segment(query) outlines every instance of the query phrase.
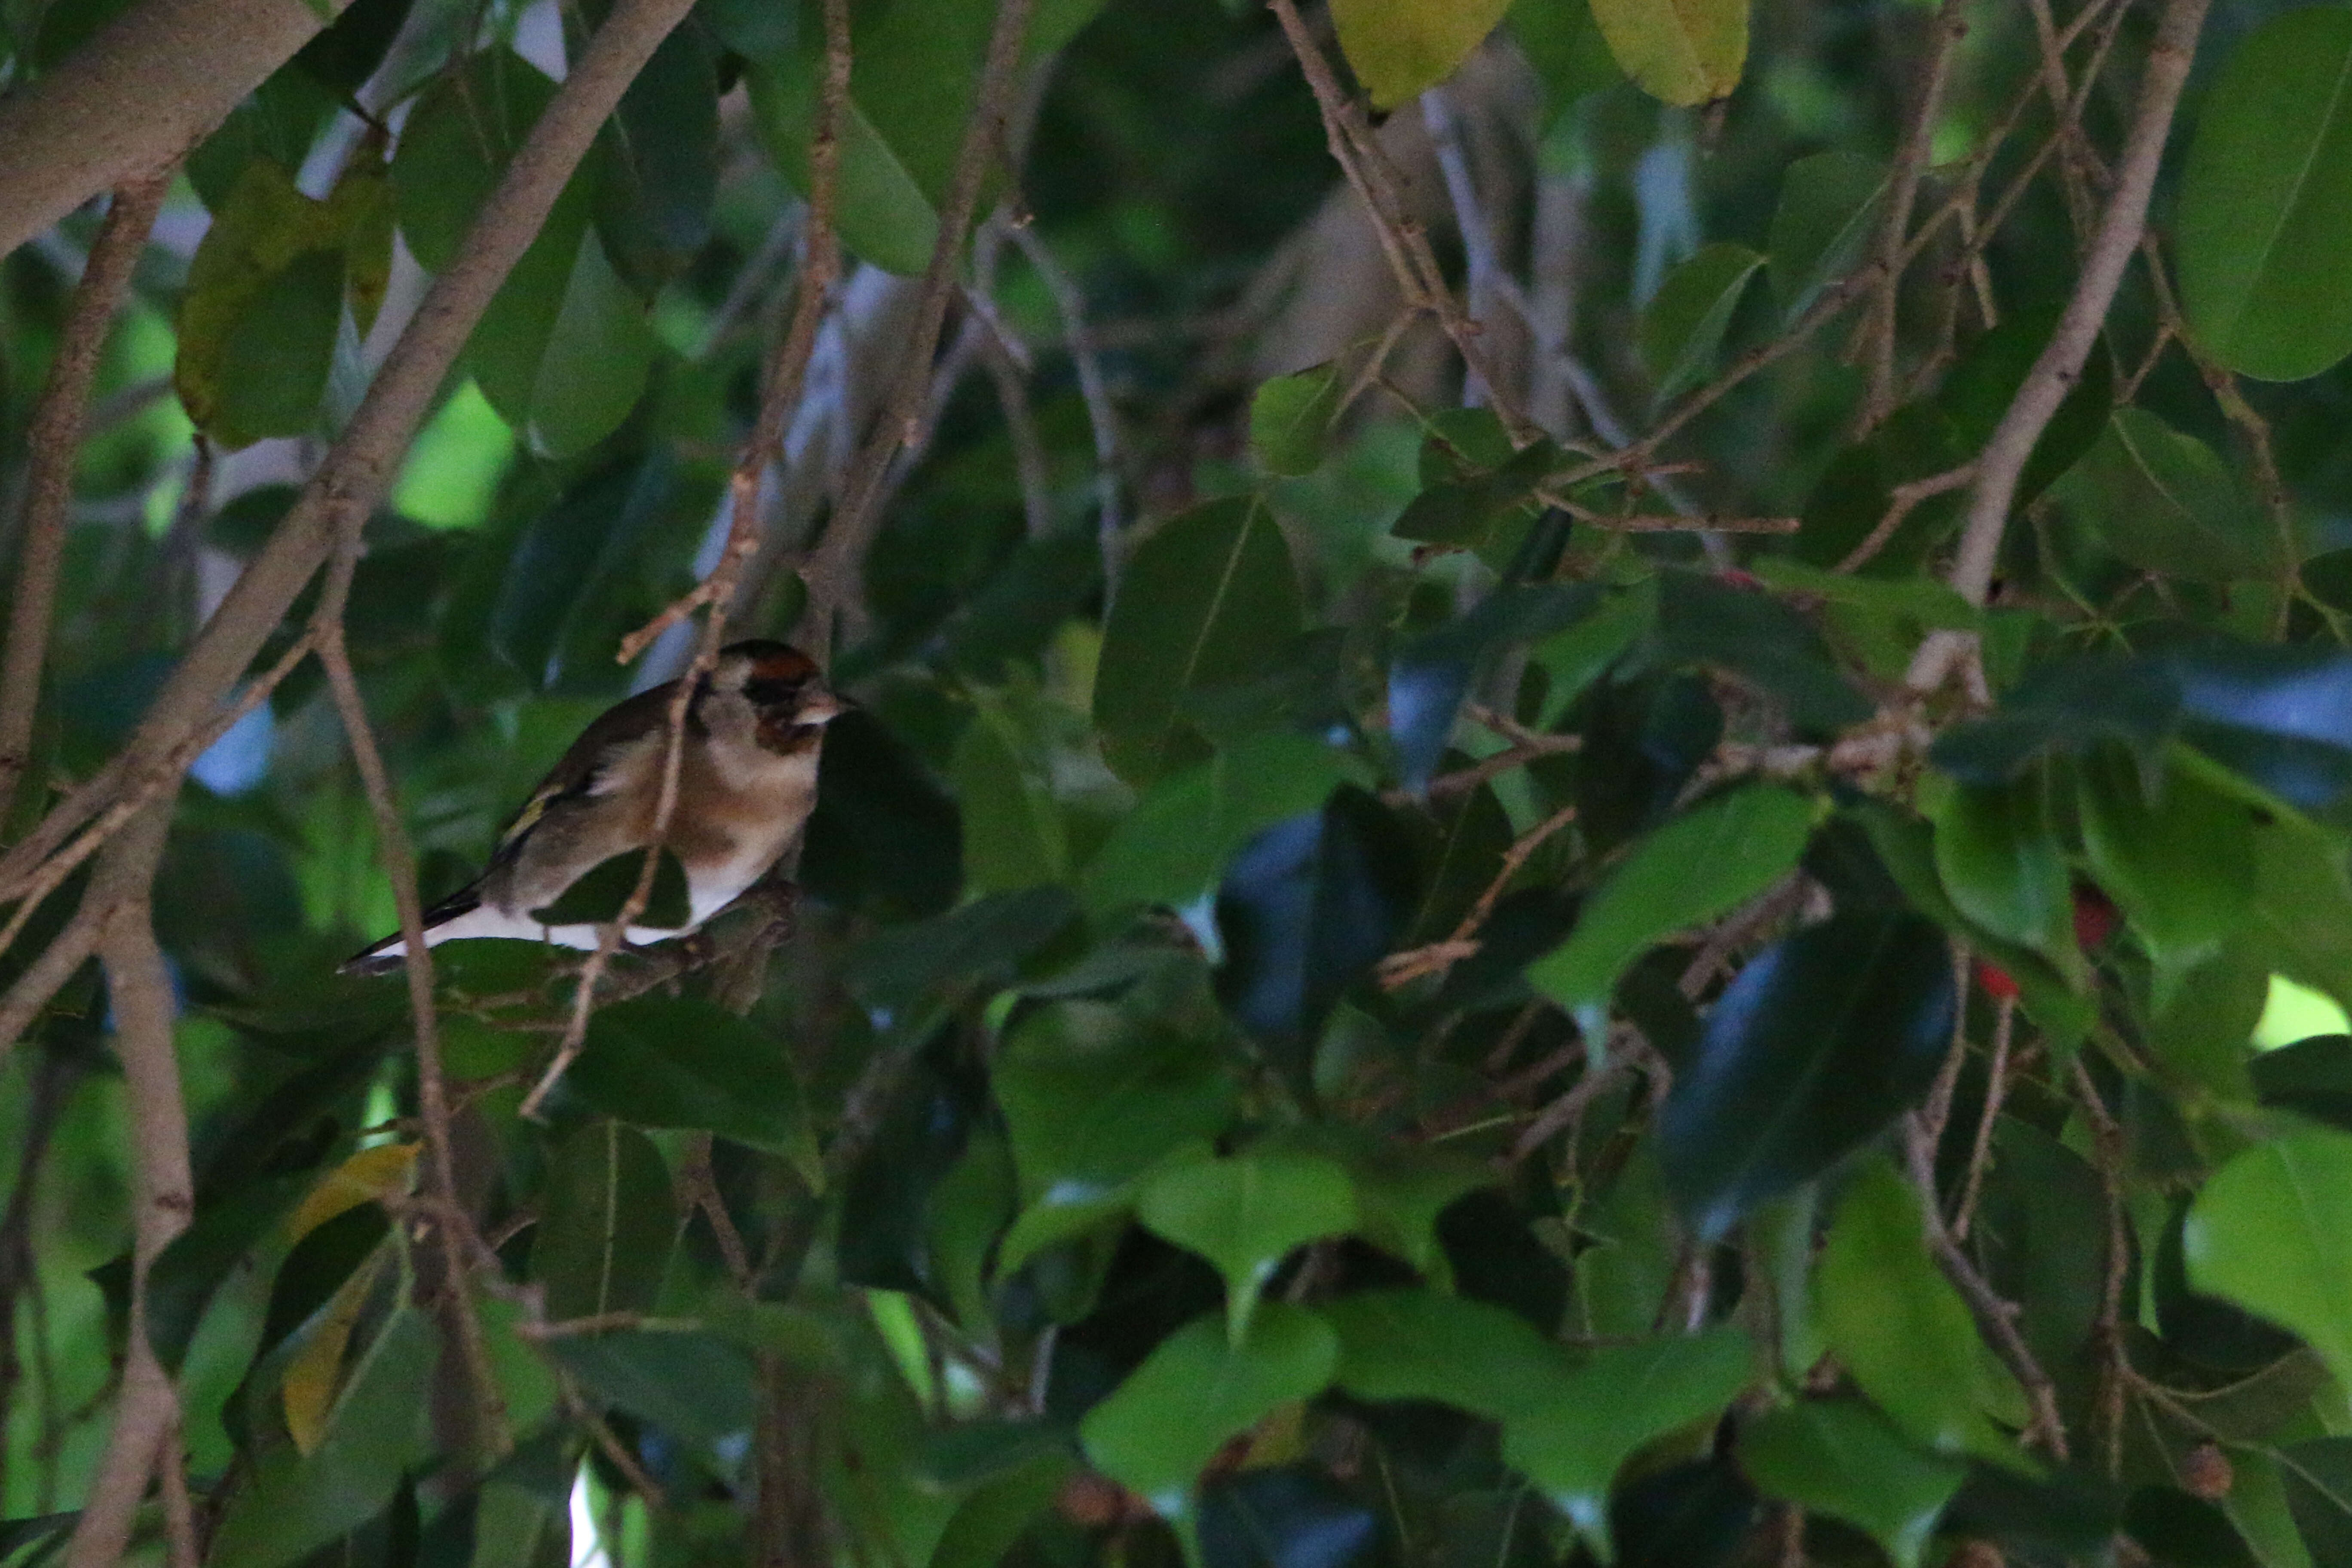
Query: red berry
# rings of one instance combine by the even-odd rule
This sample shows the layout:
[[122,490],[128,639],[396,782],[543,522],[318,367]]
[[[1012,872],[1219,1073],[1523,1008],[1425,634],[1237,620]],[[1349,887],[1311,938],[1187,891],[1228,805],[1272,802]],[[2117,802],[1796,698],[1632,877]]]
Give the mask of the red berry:
[[1998,1001],[2007,1001],[2019,996],[2019,986],[2006,972],[1986,960],[1979,959],[1975,964],[1976,981],[1988,995]]
[[1739,588],[1762,592],[1764,586],[1761,581],[1752,574],[1743,569],[1734,568],[1726,568],[1716,574],[1717,580],[1730,585]]
[[2118,910],[2100,889],[2087,884],[2078,884],[2073,890],[2073,926],[2077,943],[2086,953],[2097,950],[2112,933],[2118,921]]

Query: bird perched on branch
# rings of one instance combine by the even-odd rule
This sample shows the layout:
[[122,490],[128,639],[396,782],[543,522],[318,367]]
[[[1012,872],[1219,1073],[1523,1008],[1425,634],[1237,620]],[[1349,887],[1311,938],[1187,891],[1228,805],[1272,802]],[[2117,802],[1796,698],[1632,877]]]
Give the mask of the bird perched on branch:
[[[751,640],[729,645],[692,691],[685,714],[677,796],[663,843],[684,877],[683,923],[632,924],[626,938],[639,943],[676,937],[698,927],[761,878],[799,838],[815,805],[824,727],[848,705],[829,690],[813,659],[783,642]],[[480,937],[541,941],[583,951],[597,948],[600,926],[559,909],[566,893],[599,867],[625,855],[629,885],[654,837],[676,681],[625,699],[594,721],[560,760],[504,830],[483,876],[423,913],[426,943]],[[407,949],[397,931],[346,961],[344,973],[373,973],[395,966]]]

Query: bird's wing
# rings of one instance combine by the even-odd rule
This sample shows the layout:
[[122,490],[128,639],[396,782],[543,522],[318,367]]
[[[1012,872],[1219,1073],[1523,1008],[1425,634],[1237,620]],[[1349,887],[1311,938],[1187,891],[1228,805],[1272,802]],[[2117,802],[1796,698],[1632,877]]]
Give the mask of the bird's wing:
[[581,733],[502,829],[491,859],[494,867],[511,859],[524,836],[551,809],[594,795],[616,742],[648,732],[661,732],[677,683],[667,682],[631,697],[604,712]]

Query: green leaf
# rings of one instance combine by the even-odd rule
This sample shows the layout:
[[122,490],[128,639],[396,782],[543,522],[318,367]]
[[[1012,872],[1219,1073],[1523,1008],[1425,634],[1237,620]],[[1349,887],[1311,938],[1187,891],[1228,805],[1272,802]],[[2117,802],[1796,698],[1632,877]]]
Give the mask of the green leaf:
[[1776,785],[1747,784],[1703,804],[1640,841],[1589,900],[1567,942],[1528,969],[1530,983],[1570,1010],[1597,1008],[1604,1004],[1621,973],[1652,943],[1724,914],[1768,889],[1796,865],[1811,832],[1814,811],[1808,798]]
[[1661,404],[1698,384],[1713,374],[1726,331],[1754,273],[1764,265],[1765,257],[1743,246],[1718,242],[1703,247],[1671,272],[1642,314],[1639,334],[1640,357],[1655,384],[1654,400]]
[[1801,159],[1789,166],[1769,233],[1769,277],[1783,319],[1792,319],[1809,307],[1824,286],[1849,274],[1863,260],[1865,247],[1877,225],[1879,202],[1887,174],[1881,163],[1851,152],[1829,151]]
[[531,1244],[531,1277],[543,1287],[546,1314],[555,1321],[611,1313],[651,1311],[656,1300],[678,1221],[669,1173],[657,1151],[643,1133],[614,1121],[599,1119],[578,1128],[556,1146],[541,1194],[541,1216]]
[[[489,48],[471,56],[460,70],[437,80],[419,97],[404,121],[391,172],[398,224],[407,247],[428,271],[440,272],[453,261],[475,215],[493,193],[509,163],[557,89],[553,81],[507,48]],[[574,174],[535,244],[569,258],[588,220],[589,191],[581,175]]]
[[708,240],[718,175],[719,128],[717,71],[711,44],[704,28],[688,26],[672,30],[632,81],[598,140],[604,170],[596,193],[595,226],[607,255],[635,291],[650,294],[682,271]]
[[1500,1421],[1532,1412],[1558,1395],[1575,1373],[1576,1360],[1567,1347],[1541,1336],[1519,1314],[1492,1304],[1423,1289],[1389,1289],[1350,1292],[1324,1307],[1323,1315],[1339,1335],[1340,1350],[1335,1381],[1352,1396],[1368,1401],[1421,1400],[1446,1404],[1487,1418]]
[[2031,774],[2011,785],[1995,788],[1963,785],[1954,788],[1934,813],[1934,858],[1942,885],[1961,914],[1991,934],[2032,949],[2061,963],[2078,962],[2073,936],[2070,883],[2063,852],[2048,824],[2042,780]]
[[1979,1341],[1969,1310],[1927,1255],[1916,1197],[1884,1157],[1865,1162],[1846,1189],[1814,1274],[1815,1310],[1823,1339],[1863,1389],[1912,1440],[1943,1453],[2005,1457],[2008,1445],[1977,1405]]
[[1370,784],[1370,771],[1351,756],[1309,736],[1276,731],[1240,740],[1211,760],[1159,780],[1118,823],[1085,870],[1081,888],[1088,908],[1107,911],[1135,902],[1182,908],[1213,889],[1228,860],[1256,833],[1281,821],[1318,809],[1341,783]]
[[1856,1526],[1875,1540],[1898,1568],[1917,1568],[1944,1506],[1958,1489],[1967,1468],[1955,1460],[1921,1454],[1904,1441],[1885,1418],[1860,1403],[1807,1401],[1768,1412],[1741,1431],[1738,1453],[1740,1468],[1766,1494]]
[[1389,679],[1389,727],[1402,780],[1408,790],[1425,792],[1453,736],[1459,710],[1473,686],[1505,648],[1568,630],[1601,605],[1605,596],[1591,584],[1502,583],[1474,607],[1427,632],[1402,640],[1391,660]]
[[1076,913],[1074,901],[1065,888],[1048,885],[989,895],[933,919],[886,929],[856,946],[844,967],[844,979],[865,1005],[894,1013],[907,1009],[929,993],[1001,984],[1013,978],[1017,964],[1065,931]]
[[1357,1234],[1369,1243],[1402,1259],[1438,1284],[1450,1286],[1452,1271],[1436,1227],[1442,1213],[1462,1196],[1494,1181],[1492,1173],[1478,1163],[1430,1149],[1368,1141],[1345,1154],[1358,1209]]
[[1307,370],[1270,379],[1260,385],[1253,398],[1250,414],[1250,442],[1260,467],[1272,475],[1302,478],[1319,468],[1328,454],[1335,421],[1345,389],[1338,363],[1327,363]]
[[1046,1512],[1076,1466],[1065,1452],[1041,1455],[983,1481],[963,1499],[943,1530],[929,1559],[929,1568],[996,1568],[1031,1524]]
[[1588,5],[1570,0],[1514,0],[1506,21],[1545,89],[1545,121],[1552,125],[1589,94],[1611,88],[1625,79]]
[[300,1560],[373,1518],[391,1500],[405,1472],[430,1455],[429,1405],[418,1393],[430,1385],[438,1352],[437,1336],[427,1313],[412,1307],[398,1310],[363,1353],[336,1403],[323,1443],[306,1459],[289,1444],[265,1450],[251,1479],[233,1493],[211,1547],[212,1560],[253,1568],[273,1568]]
[[1669,663],[1708,666],[1727,672],[1774,698],[1801,730],[1823,735],[1865,721],[1872,713],[1871,704],[1842,676],[1818,633],[1796,610],[1769,595],[1694,572],[1669,572],[1659,576],[1656,640],[1660,658]]
[[[533,918],[550,925],[605,922],[617,919],[642,875],[646,853],[637,848],[604,859],[567,887],[551,904],[530,911]],[[685,870],[674,851],[666,847],[659,850],[655,878],[644,912],[633,924],[665,930],[684,929],[692,920]]]
[[2152,799],[2147,774],[2120,755],[2104,754],[2089,760],[2078,770],[2078,805],[2083,840],[2093,876],[2144,938],[2161,977],[2175,984],[2242,927],[2253,902],[2256,882],[2253,822],[2246,805],[2176,770],[2159,777]]
[[1272,514],[1261,500],[1253,496],[1210,502],[1169,520],[1134,549],[1108,620],[1096,675],[1093,710],[1108,762],[1130,782],[1145,785],[1206,750],[1181,712],[1185,698],[1265,673],[1289,649],[1301,626],[1300,592],[1289,549]]
[[1306,1310],[1276,1301],[1260,1309],[1248,1338],[1235,1345],[1214,1316],[1197,1318],[1161,1342],[1138,1369],[1083,1418],[1078,1432],[1087,1455],[1098,1468],[1139,1495],[1166,1518],[1184,1518],[1196,1477],[1225,1442],[1286,1404],[1309,1398],[1329,1384],[1338,1361],[1339,1339],[1323,1319]]
[[1232,1112],[1235,1089],[1212,1055],[1175,1030],[1141,1026],[1114,1007],[1093,1002],[1059,1002],[1025,1016],[1005,1039],[991,1081],[1004,1115],[1024,1202],[1074,1203],[1108,1196],[1181,1144],[1205,1142],[1223,1131]]
[[1693,1058],[1680,1066],[1658,1123],[1659,1154],[1678,1205],[1702,1240],[1718,1239],[1756,1205],[1812,1178],[1871,1138],[1926,1093],[1949,1050],[1955,1000],[1948,946],[1939,929],[1919,915],[1858,912],[1836,915],[1771,945],[1748,963],[1713,1005]]
[[1004,701],[975,693],[975,712],[958,742],[950,773],[962,813],[965,885],[972,892],[995,892],[1068,880],[1069,851],[1060,809],[1054,797],[1051,780],[1033,760],[1022,729]]
[[716,1004],[699,999],[643,996],[600,1009],[591,1022],[584,1050],[564,1079],[566,1087],[601,1112],[636,1125],[707,1131],[791,1159],[806,1173],[814,1168],[814,1147],[796,1077],[781,1040]]
[[657,344],[646,310],[614,272],[601,241],[592,233],[583,237],[563,288],[560,303],[533,364],[528,405],[520,409],[500,401],[499,391],[507,384],[484,363],[485,340],[478,330],[473,364],[484,392],[541,455],[558,460],[582,454],[620,426],[643,393]]
[[708,1332],[621,1330],[593,1336],[570,1335],[547,1342],[551,1352],[598,1403],[618,1406],[688,1442],[711,1445],[749,1431],[756,1417],[757,1379],[751,1356],[736,1344]]
[[1618,1471],[1633,1452],[1667,1433],[1716,1416],[1749,1381],[1751,1350],[1744,1333],[1727,1326],[1698,1335],[1601,1347],[1533,1409],[1503,1422],[1505,1460],[1525,1473],[1596,1551],[1607,1551],[1607,1499]]
[[1356,76],[1370,92],[1375,110],[1391,110],[1447,78],[1502,19],[1510,0],[1334,0],[1331,10],[1341,48]]
[[[1398,517],[1390,531],[1399,539],[1473,548],[1484,544],[1507,519],[1533,514],[1535,489],[1564,464],[1561,452],[1550,441],[1539,439],[1513,453],[1507,448],[1492,459],[1457,468],[1450,462],[1440,478],[1424,475],[1424,487]],[[1433,435],[1429,446],[1451,447],[1441,435]],[[1423,468],[1430,468],[1425,448]]]
[[2173,429],[2147,410],[2126,406],[2116,410],[2104,435],[2062,482],[2055,493],[2088,515],[2102,541],[2121,559],[2151,571],[2197,581],[2231,580],[2274,575],[2278,569],[2277,531],[2236,476],[2202,440]]
[[1350,1232],[1358,1222],[1357,1203],[1346,1169],[1333,1159],[1307,1151],[1259,1147],[1234,1156],[1172,1166],[1146,1183],[1138,1197],[1137,1216],[1147,1228],[1208,1258],[1226,1280],[1229,1331],[1236,1342],[1246,1335],[1262,1289],[1290,1251],[1310,1240]]
[[[856,99],[845,104],[838,157],[837,226],[844,244],[857,256],[887,271],[907,277],[925,272],[936,243],[939,221],[935,206]],[[814,139],[820,91],[821,49],[814,40],[791,57],[756,63],[744,73],[755,115],[769,147],[787,178],[805,196],[810,187],[808,152]]]
[[2297,1334],[2321,1356],[2339,1381],[2352,1384],[2352,1136],[2329,1128],[2294,1130],[2239,1152],[2208,1181],[2189,1212],[2181,1240],[2189,1280],[2200,1292],[2221,1297]]
[[2339,258],[2352,250],[2352,106],[2345,89],[2352,74],[2352,16],[2336,7],[2315,7],[2275,16],[2241,43],[2202,100],[2174,225],[2182,307],[2193,334],[2224,366],[2264,380],[2294,381],[2317,374],[2352,352],[2352,298],[2343,288]]
[[2352,877],[2347,877],[2346,845],[2337,837],[2282,820],[2255,829],[2257,887],[2252,924],[2270,963],[2288,978],[2324,992],[2342,1005],[2352,1008]]
[[1591,0],[1591,9],[1621,68],[1646,92],[1672,106],[1692,106],[1725,98],[1738,86],[1745,62],[1748,39],[1748,0]]
[[2352,1555],[2352,1438],[2322,1436],[2286,1446],[2278,1455],[2278,1470],[2294,1526],[2315,1568],[2329,1568]]

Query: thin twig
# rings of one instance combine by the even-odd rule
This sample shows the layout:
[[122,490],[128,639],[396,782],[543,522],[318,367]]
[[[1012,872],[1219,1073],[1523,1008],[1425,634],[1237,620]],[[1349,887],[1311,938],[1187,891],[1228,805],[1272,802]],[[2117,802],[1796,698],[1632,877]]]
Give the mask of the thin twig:
[[1877,249],[1884,267],[1874,302],[1862,329],[1868,344],[1868,384],[1860,416],[1858,436],[1876,427],[1893,410],[1898,304],[1903,277],[1901,261],[1920,179],[1927,161],[1956,51],[1968,28],[1964,14],[1968,0],[1944,0],[1934,19],[1931,49],[1917,89],[1911,98],[1908,128],[1891,171]]
[[47,380],[26,432],[27,452],[24,505],[5,660],[0,662],[0,832],[12,813],[17,788],[26,770],[70,509],[72,488],[101,348],[178,164],[118,188],[68,308]]
[[2008,1086],[2017,1007],[2014,996],[2000,998],[1997,1006],[1991,1058],[1988,1070],[1986,1096],[1974,1136],[1963,1191],[1950,1228],[1955,1240],[1966,1242],[1990,1159],[1991,1141]]
[[1973,479],[1978,466],[1973,459],[1944,472],[1893,486],[1888,492],[1889,505],[1872,531],[1832,568],[1838,574],[1853,573],[1874,558],[1887,543],[1920,501],[1963,487]]

